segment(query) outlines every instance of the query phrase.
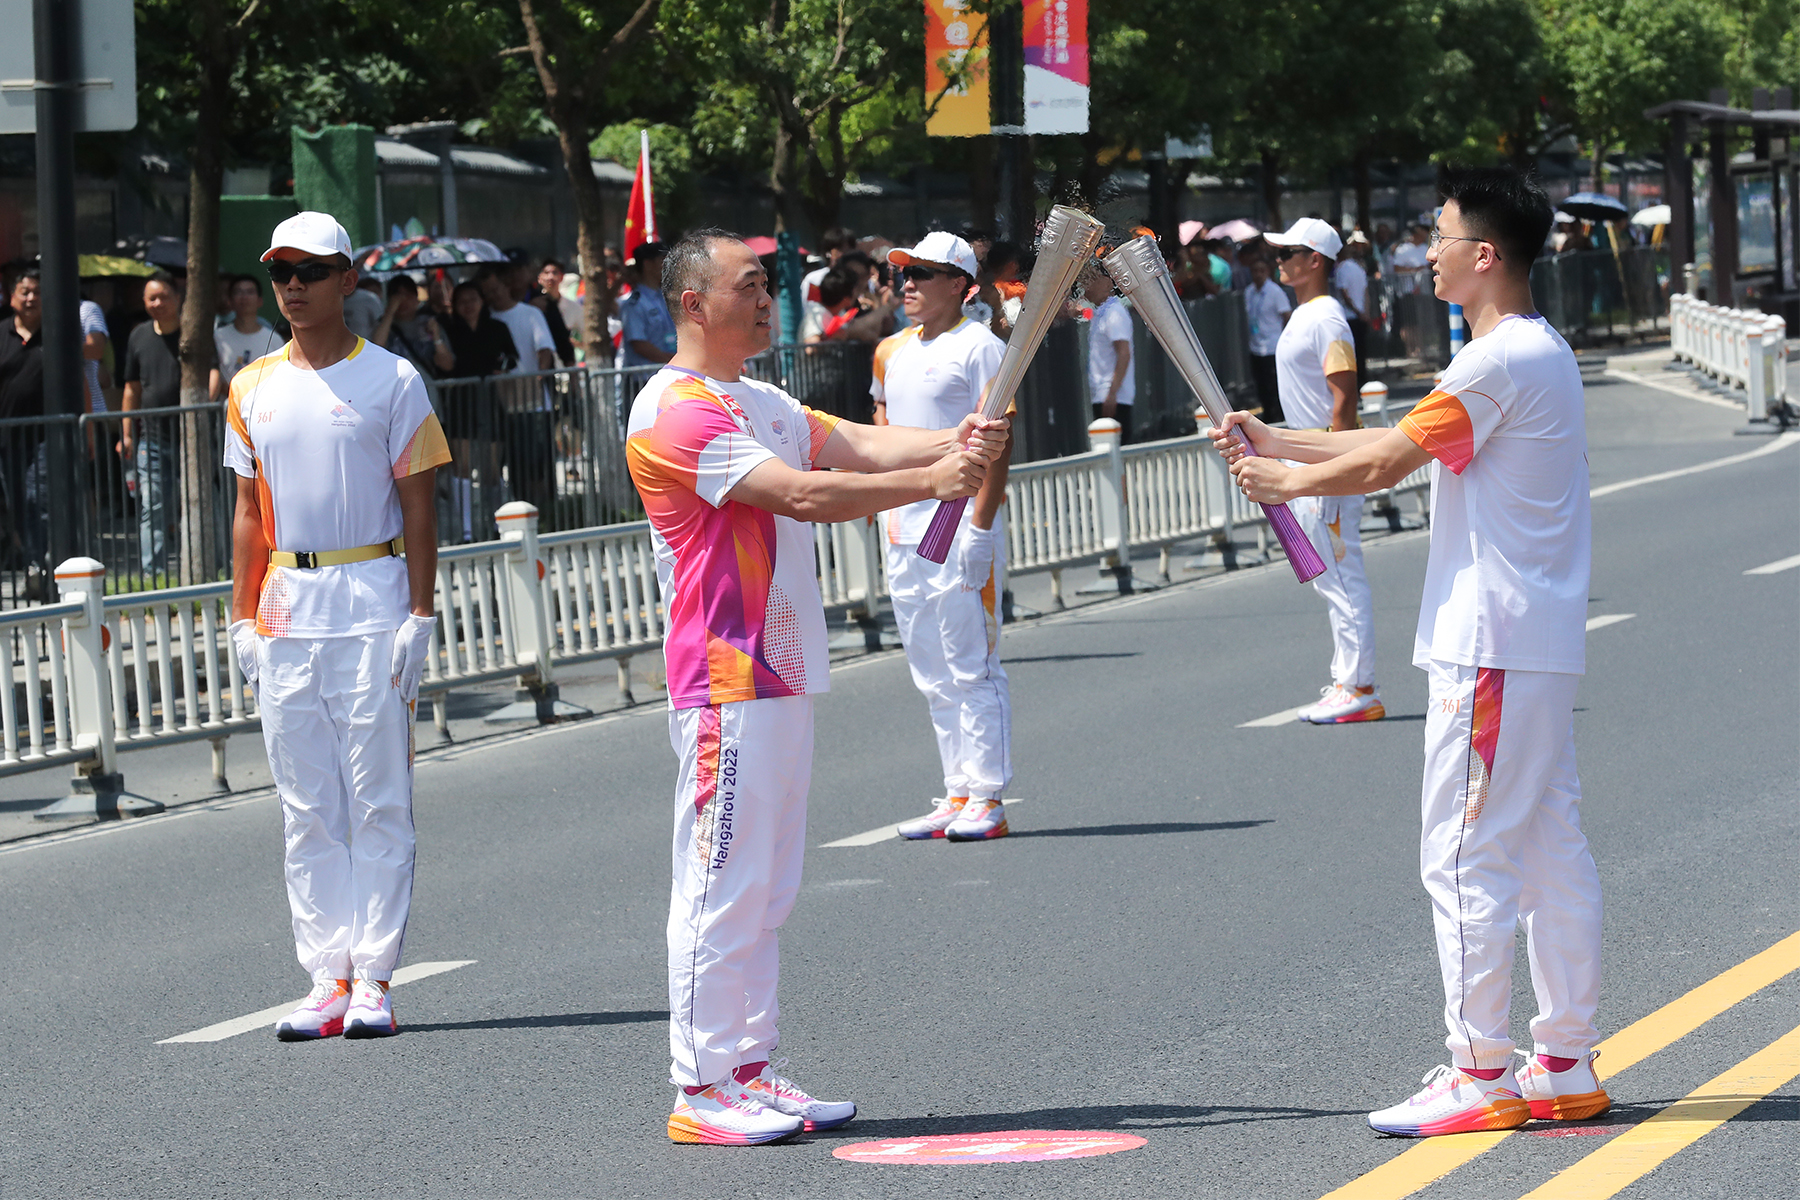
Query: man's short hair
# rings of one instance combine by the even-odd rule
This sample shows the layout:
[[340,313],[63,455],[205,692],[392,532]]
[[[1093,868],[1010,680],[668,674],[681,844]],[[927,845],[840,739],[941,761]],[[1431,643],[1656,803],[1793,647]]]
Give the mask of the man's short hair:
[[684,320],[680,298],[685,291],[705,291],[712,281],[713,270],[712,249],[714,243],[723,240],[742,241],[739,235],[718,227],[706,227],[686,232],[666,253],[661,281],[661,291],[672,318],[677,324]]
[[1453,169],[1446,173],[1440,191],[1445,202],[1455,201],[1469,234],[1494,243],[1511,274],[1526,275],[1546,241],[1553,223],[1553,207],[1542,188],[1532,179],[1511,166]]
[[[1019,246],[1009,241],[999,240],[990,242],[984,264],[990,274],[1009,264],[1018,265],[1021,261]],[[964,240],[972,243],[972,239],[965,236]]]
[[389,279],[385,286],[385,293],[389,297],[410,291],[416,296],[418,286],[408,275],[400,274]]
[[558,259],[551,257],[546,257],[540,265],[539,272],[546,268],[554,267],[560,272],[566,273],[566,268]]
[[841,260],[838,265],[831,267],[822,278],[819,285],[819,300],[827,308],[834,308],[854,294],[858,287],[858,279]]
[[836,226],[826,229],[821,236],[818,249],[821,255],[833,250],[846,251],[854,250],[856,243],[856,235],[846,227]]
[[859,266],[866,271],[873,271],[875,264],[871,256],[860,250],[851,250],[841,254],[837,265]]
[[228,290],[235,290],[239,283],[247,282],[254,287],[259,297],[263,296],[263,281],[255,276],[248,274],[234,274],[229,279]]
[[[184,290],[182,282],[170,272],[159,270],[145,279],[145,288],[152,284],[160,284],[166,287],[171,291],[178,294]],[[20,278],[37,275],[37,271],[34,269],[21,275]]]
[[19,284],[27,279],[41,283],[41,275],[40,268],[36,266],[27,266],[13,272],[7,285],[7,292],[9,296],[17,288]]

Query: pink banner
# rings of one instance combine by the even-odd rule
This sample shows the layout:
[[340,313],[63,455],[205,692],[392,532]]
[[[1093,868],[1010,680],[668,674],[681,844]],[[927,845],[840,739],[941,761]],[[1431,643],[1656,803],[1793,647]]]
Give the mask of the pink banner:
[[1087,25],[1088,0],[1025,0],[1023,18],[1025,77],[1025,128],[1031,134],[1085,133],[1088,129],[1089,67]]

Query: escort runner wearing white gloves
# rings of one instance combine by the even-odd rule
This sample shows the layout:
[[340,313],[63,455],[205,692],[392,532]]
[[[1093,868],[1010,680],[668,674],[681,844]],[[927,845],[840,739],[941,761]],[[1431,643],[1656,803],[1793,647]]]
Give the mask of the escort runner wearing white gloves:
[[349,238],[331,216],[306,211],[277,225],[264,260],[295,337],[287,346],[242,368],[230,385],[225,463],[239,479],[234,528],[233,647],[259,702],[270,767],[282,803],[287,887],[298,959],[314,981],[312,993],[276,1030],[281,1040],[384,1036],[398,1031],[386,985],[400,957],[412,891],[414,852],[412,812],[413,702],[432,642],[436,551],[434,473],[451,455],[420,378],[412,364],[351,334],[343,320],[343,301],[356,287]]
[[[1247,498],[1262,503],[1288,502],[1301,495],[1354,495],[1389,486],[1429,462],[1432,475],[1431,544],[1413,660],[1429,677],[1422,804],[1421,874],[1433,910],[1451,1064],[1436,1067],[1408,1101],[1369,1114],[1372,1129],[1411,1137],[1513,1128],[1532,1118],[1574,1120],[1598,1116],[1611,1104],[1595,1073],[1602,899],[1597,871],[1580,823],[1572,708],[1584,661],[1591,539],[1583,393],[1579,370],[1567,343],[1534,310],[1528,272],[1552,225],[1552,209],[1542,190],[1509,168],[1452,172],[1429,254],[1438,297],[1463,306],[1472,335],[1433,390],[1394,430],[1283,433],[1235,415],[1262,458],[1243,458],[1215,433]],[[1515,1072],[1509,1022],[1515,929],[1527,933],[1530,971],[1539,1007],[1526,1065]],[[1290,470],[1278,458],[1317,464]]]
[[[1290,429],[1343,431],[1359,428],[1356,358],[1351,328],[1342,304],[1328,293],[1331,269],[1342,245],[1338,233],[1322,220],[1302,217],[1284,234],[1266,234],[1280,263],[1281,281],[1294,288],[1297,303],[1280,335],[1275,353],[1280,406]],[[1311,583],[1327,604],[1333,646],[1330,683],[1321,689],[1319,701],[1299,709],[1299,720],[1314,723],[1347,723],[1382,719],[1386,714],[1376,687],[1373,605],[1360,542],[1363,496],[1307,496],[1289,506],[1327,566]]]
[[[930,500],[890,511],[886,516],[888,583],[896,620],[916,686],[927,699],[942,766],[944,792],[926,815],[900,823],[898,832],[907,839],[983,840],[1009,833],[1001,793],[1011,777],[1009,690],[999,653],[998,591],[1004,565],[1004,545],[994,523],[1005,494],[1008,459],[1004,454],[989,469],[981,490],[965,510],[952,550],[940,566],[920,557],[917,549],[938,507]],[[911,250],[891,250],[888,261],[903,268],[907,329],[882,341],[875,350],[872,387],[876,424],[950,430],[978,410],[1004,355],[1004,344],[985,326],[961,313],[977,268],[973,250],[961,237],[934,231]]]
[[778,1072],[778,931],[794,904],[800,883],[813,741],[813,696],[828,690],[826,624],[815,571],[811,521],[847,521],[918,500],[972,496],[1004,442],[1007,423],[970,421],[947,431],[884,429],[848,422],[805,408],[779,388],[741,377],[743,362],[769,345],[771,305],[766,276],[754,254],[735,235],[709,228],[688,234],[666,258],[661,287],[677,328],[678,349],[671,363],[648,381],[632,405],[626,459],[650,520],[667,623],[665,642],[672,744],[679,760],[674,802],[673,879],[668,926],[671,1080],[679,1088],[666,1133],[675,1142],[748,1145],[844,1124],[856,1115],[854,1103],[817,1100]]

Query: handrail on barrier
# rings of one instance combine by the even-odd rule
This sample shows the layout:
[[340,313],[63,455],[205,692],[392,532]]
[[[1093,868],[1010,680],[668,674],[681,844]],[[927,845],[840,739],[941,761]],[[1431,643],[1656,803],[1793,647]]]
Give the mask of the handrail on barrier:
[[1786,321],[1781,316],[1711,304],[1683,292],[1670,296],[1671,350],[1676,360],[1688,363],[1726,388],[1743,391],[1747,417],[1755,423],[1784,415],[1789,398],[1786,367]]
[[[62,602],[0,614],[11,654],[10,686],[0,689],[0,776],[70,762],[77,768],[72,794],[39,815],[85,816],[154,811],[161,805],[126,793],[116,756],[125,751],[206,739],[212,743],[215,786],[226,790],[225,747],[229,735],[260,730],[260,713],[231,647],[231,581],[106,596],[104,565],[81,557],[57,568]],[[454,688],[516,678],[516,701],[487,718],[548,721],[584,711],[559,699],[557,672],[579,664],[615,659],[622,698],[631,703],[630,659],[662,644],[665,628],[650,524],[643,520],[540,535],[536,507],[516,500],[494,513],[499,540],[438,549],[435,606],[439,618],[420,693],[434,699],[435,723],[448,738],[445,694]],[[1089,426],[1090,451],[1012,468],[1003,513],[1011,574],[1049,571],[1058,604],[1064,568],[1095,562],[1129,592],[1132,551],[1160,548],[1165,579],[1171,546],[1208,537],[1229,556],[1234,530],[1255,528],[1263,555],[1269,554],[1266,520],[1258,507],[1245,502],[1204,434],[1121,447],[1118,422],[1102,419]],[[873,518],[815,527],[820,596],[880,637],[876,616],[887,589],[882,524]],[[1426,476],[1419,472],[1392,492],[1423,489]]]

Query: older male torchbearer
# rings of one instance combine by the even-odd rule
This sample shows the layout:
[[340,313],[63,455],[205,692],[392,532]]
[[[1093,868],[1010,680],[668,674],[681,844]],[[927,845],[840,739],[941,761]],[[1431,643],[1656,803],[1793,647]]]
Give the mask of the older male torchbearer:
[[348,236],[330,215],[304,212],[277,225],[264,261],[294,335],[289,345],[242,368],[230,385],[225,463],[240,477],[234,527],[233,643],[244,673],[258,693],[268,758],[283,808],[287,885],[299,960],[315,981],[312,993],[276,1029],[281,1040],[385,1036],[397,1031],[387,985],[401,953],[413,882],[412,714],[433,631],[436,540],[434,470],[451,456],[419,374],[411,364],[351,333],[343,320],[344,299],[357,288]]
[[677,330],[677,352],[636,397],[629,422],[627,461],[651,522],[667,625],[665,643],[672,743],[678,756],[669,948],[672,1081],[679,1089],[666,1131],[677,1143],[758,1144],[850,1121],[855,1104],[816,1100],[776,1071],[778,931],[795,902],[801,873],[813,737],[812,696],[829,690],[826,626],[815,570],[812,521],[845,521],[926,499],[949,500],[973,495],[1006,442],[1008,422],[967,418],[950,430],[863,426],[806,408],[779,388],[742,377],[743,362],[769,345],[771,305],[765,274],[753,252],[734,235],[710,228],[690,234],[670,250],[660,282]]

